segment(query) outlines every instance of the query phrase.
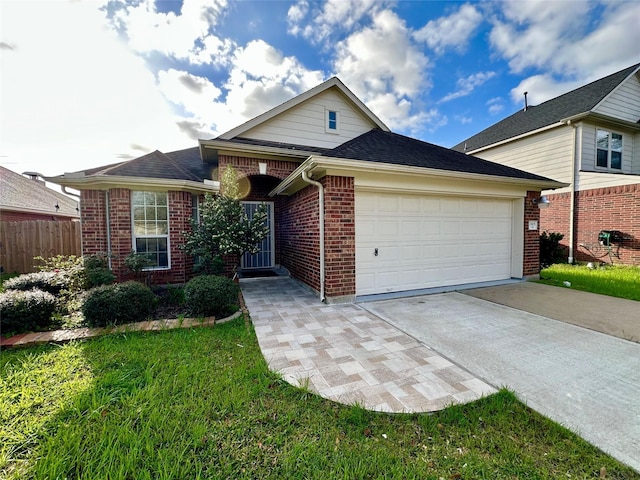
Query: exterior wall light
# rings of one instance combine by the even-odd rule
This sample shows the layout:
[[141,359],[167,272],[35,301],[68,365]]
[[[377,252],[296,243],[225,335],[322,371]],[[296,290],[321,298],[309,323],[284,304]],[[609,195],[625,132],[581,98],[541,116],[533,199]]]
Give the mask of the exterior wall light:
[[548,208],[551,202],[549,200],[546,196],[542,196],[538,198],[533,198],[532,201],[533,204],[538,206],[539,209]]

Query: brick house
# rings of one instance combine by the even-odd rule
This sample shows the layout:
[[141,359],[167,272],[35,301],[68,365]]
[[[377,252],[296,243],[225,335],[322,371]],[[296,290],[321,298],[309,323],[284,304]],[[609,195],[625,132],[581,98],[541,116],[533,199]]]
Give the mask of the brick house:
[[541,230],[562,233],[568,261],[608,261],[640,265],[640,63],[535,106],[529,106],[456,145],[453,149],[491,161],[556,179],[567,184],[565,188],[542,192],[550,202],[549,207],[541,211]]
[[212,140],[200,140],[197,147],[169,153],[154,152],[130,161],[91,170],[63,174],[50,180],[82,191],[83,253],[113,252],[113,269],[122,277],[125,272],[121,259],[132,250],[149,253],[156,261],[152,279],[158,283],[180,283],[190,279],[192,262],[178,248],[190,219],[197,214],[198,196],[219,190],[218,172],[232,164],[240,174],[245,207],[249,213],[261,202],[268,204],[271,233],[263,242],[259,254],[243,256],[240,266],[244,272],[280,268],[318,292],[323,301],[338,302],[379,293],[408,291],[536,276],[539,272],[538,209],[534,202],[541,190],[561,187],[565,185],[541,176],[483,160],[391,132],[341,81],[335,77]]

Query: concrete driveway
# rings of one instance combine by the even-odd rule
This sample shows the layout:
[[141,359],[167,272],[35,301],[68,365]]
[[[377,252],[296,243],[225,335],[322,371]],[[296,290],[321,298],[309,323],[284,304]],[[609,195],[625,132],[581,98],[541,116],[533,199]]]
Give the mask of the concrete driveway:
[[[365,303],[360,305],[493,386],[507,386],[532,408],[571,429],[603,450],[640,471],[640,344],[461,293],[456,292]],[[572,295],[567,295],[564,301],[578,318],[582,310],[580,304],[571,304]],[[532,303],[544,304],[545,296],[537,296]],[[611,311],[609,306],[608,316],[622,315],[622,312]],[[636,319],[640,316],[640,309],[632,309]]]

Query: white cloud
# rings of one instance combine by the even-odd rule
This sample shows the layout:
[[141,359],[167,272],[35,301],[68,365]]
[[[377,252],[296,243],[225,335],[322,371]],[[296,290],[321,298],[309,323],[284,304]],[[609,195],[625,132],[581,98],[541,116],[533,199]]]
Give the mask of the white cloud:
[[36,13],[31,2],[8,2],[3,4],[2,42],[13,45],[13,49],[1,48],[1,82],[3,91],[1,125],[2,137],[0,155],[5,166],[18,171],[32,170],[51,175],[105,164],[141,154],[141,150],[182,148],[189,145],[189,139],[177,127],[176,118],[157,89],[155,78],[145,67],[144,62],[125,48],[106,27],[104,15],[94,2],[39,2]]
[[559,81],[548,74],[542,74],[529,77],[521,81],[518,86],[512,89],[510,93],[513,104],[520,104],[524,109],[524,92],[527,92],[527,101],[529,106],[533,106],[577,88],[585,83],[576,80],[563,82]]
[[337,45],[334,67],[337,74],[371,110],[393,129],[413,127],[427,121],[435,121],[436,115],[432,112],[415,113],[416,107],[412,101],[431,87],[425,72],[429,65],[428,58],[411,43],[409,32],[404,22],[394,12],[383,10],[375,16],[372,24],[353,34]]
[[448,94],[440,100],[440,104],[451,100],[469,95],[476,87],[482,85],[497,74],[491,70],[486,72],[478,72],[467,77],[458,79],[456,83],[457,87],[456,91]]
[[258,115],[315,86],[323,81],[323,72],[308,70],[293,57],[286,57],[272,46],[261,40],[249,42],[246,47],[237,49],[230,61],[232,68],[223,90],[206,78],[194,75],[188,72],[172,69],[160,71],[158,77],[160,91],[173,103],[180,106],[185,113],[178,126],[193,138],[212,137],[231,129]]
[[464,50],[470,38],[475,32],[482,21],[482,15],[475,6],[468,4],[463,4],[459,10],[446,17],[442,17],[428,22],[424,27],[414,33],[414,37],[417,41],[426,43],[429,47],[437,53],[441,54],[448,48],[453,48],[459,51]]
[[184,0],[179,14],[158,12],[155,0],[143,0],[135,5],[124,5],[120,2],[112,2],[112,8],[119,4],[112,18],[114,25],[125,32],[130,48],[139,53],[157,52],[178,59],[187,60],[193,64],[223,64],[234,46],[233,42],[215,36],[211,31],[221,17],[227,0]]
[[522,81],[519,86],[512,90],[511,97],[517,103],[522,101],[522,92],[527,90],[533,103],[539,103],[584,84],[622,69],[640,61],[640,29],[637,24],[640,17],[640,2],[550,2],[542,0],[533,2],[506,2],[501,4],[502,12],[494,17],[490,39],[492,47],[503,57],[508,60],[512,72],[519,74],[532,67],[540,73]]
[[489,107],[488,110],[491,115],[495,115],[501,112],[504,108],[504,100],[500,97],[495,97],[490,99],[485,103]]
[[315,8],[311,9],[308,0],[300,0],[289,8],[288,15],[289,34],[300,35],[316,44],[320,43],[340,32],[349,32],[356,28],[364,18],[371,19],[391,3],[386,0],[327,0],[321,8]]

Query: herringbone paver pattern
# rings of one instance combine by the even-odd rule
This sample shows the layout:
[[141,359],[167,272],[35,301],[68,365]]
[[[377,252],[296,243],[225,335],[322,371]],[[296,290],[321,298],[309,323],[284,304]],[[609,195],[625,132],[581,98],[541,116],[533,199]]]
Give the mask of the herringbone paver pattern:
[[497,391],[492,387],[401,331],[355,304],[325,305],[319,299],[290,278],[267,278],[263,279],[243,280],[241,284],[244,298],[255,328],[262,352],[272,370],[280,372],[287,381],[295,386],[306,385],[321,396],[346,404],[358,404],[369,409],[387,412],[414,412],[435,411],[454,403],[464,403]]

